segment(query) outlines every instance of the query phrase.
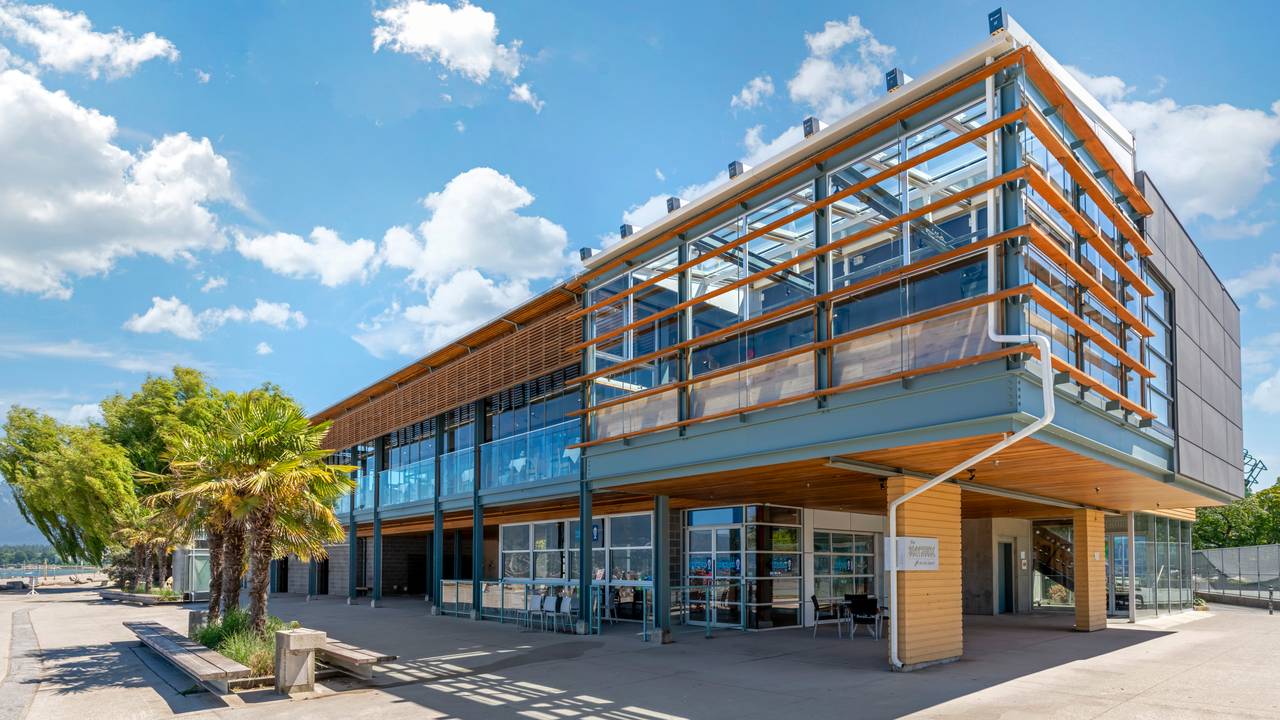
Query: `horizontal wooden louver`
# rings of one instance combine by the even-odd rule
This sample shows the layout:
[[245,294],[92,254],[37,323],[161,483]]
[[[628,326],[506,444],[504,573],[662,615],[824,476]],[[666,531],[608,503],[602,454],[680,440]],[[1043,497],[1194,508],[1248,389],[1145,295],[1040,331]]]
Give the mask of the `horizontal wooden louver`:
[[[582,342],[581,321],[567,315],[576,307],[567,296],[543,316],[525,322],[520,328],[477,347],[429,373],[419,376],[337,417],[325,441],[327,448],[346,448],[398,430],[414,423],[430,423],[428,419],[455,408],[466,408],[463,412],[473,412],[471,404],[505,389],[554,373],[572,373],[565,378],[577,376],[578,367],[566,368],[564,348]],[[423,429],[423,437],[434,433],[432,427]]]

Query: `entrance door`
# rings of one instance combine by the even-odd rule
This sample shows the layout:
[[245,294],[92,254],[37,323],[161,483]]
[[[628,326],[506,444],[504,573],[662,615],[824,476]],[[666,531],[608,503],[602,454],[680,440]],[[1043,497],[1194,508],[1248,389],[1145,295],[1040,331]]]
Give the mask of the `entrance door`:
[[323,595],[329,593],[329,559],[326,558],[317,562],[317,580],[316,595]]
[[276,565],[275,586],[274,592],[285,593],[289,592],[289,571],[287,558],[279,558],[274,561]]
[[688,588],[690,622],[705,623],[709,612],[711,625],[721,626],[742,626],[742,529],[740,525],[731,526],[690,528],[687,532],[686,579]]
[[1016,577],[1014,567],[1014,542],[998,542],[997,571],[997,613],[1001,614],[1013,612],[1015,607],[1014,592],[1014,578]]

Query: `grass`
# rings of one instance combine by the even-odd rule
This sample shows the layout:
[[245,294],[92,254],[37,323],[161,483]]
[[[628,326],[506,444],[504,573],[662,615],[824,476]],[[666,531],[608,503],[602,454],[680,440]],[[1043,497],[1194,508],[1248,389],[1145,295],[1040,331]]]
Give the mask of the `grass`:
[[196,641],[250,668],[254,676],[268,676],[274,674],[275,631],[300,627],[297,621],[286,622],[275,616],[268,616],[265,633],[260,635],[253,631],[248,613],[241,609],[233,609],[224,614],[218,623],[205,626],[195,636]]
[[143,586],[136,586],[123,591],[134,594],[145,594],[159,597],[164,600],[169,601],[181,599],[181,595],[172,589],[158,586],[147,589]]

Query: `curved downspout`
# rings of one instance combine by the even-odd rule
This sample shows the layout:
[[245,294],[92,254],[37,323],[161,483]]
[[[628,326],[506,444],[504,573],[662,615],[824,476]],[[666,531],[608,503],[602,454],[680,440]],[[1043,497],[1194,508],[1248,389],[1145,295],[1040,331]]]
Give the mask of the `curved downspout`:
[[[887,510],[888,520],[887,567],[889,571],[890,642],[890,659],[893,668],[903,668],[898,652],[898,623],[899,619],[897,561],[897,509],[906,502],[1038,431],[1052,422],[1055,411],[1055,396],[1051,346],[1048,339],[1041,335],[1007,335],[996,332],[995,302],[987,304],[987,334],[989,339],[997,343],[1034,343],[1038,349],[1043,400],[1043,416],[1020,430],[960,463],[889,503]],[[988,271],[988,294],[995,294],[997,285],[996,274],[997,261],[996,246],[987,249]],[[988,198],[988,231],[992,231],[995,223],[993,191]],[[994,165],[995,132],[988,146],[988,170],[994,176]],[[994,106],[994,78],[987,78],[988,109]]]

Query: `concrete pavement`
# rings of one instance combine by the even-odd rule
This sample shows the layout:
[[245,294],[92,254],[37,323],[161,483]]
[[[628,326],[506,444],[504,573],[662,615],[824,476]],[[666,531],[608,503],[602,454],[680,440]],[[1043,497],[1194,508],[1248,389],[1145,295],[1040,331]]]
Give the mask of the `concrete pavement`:
[[0,594],[0,616],[26,608],[39,644],[42,675],[28,718],[151,718],[182,717],[461,718],[661,720],[672,718],[864,717],[1013,718],[1197,718],[1205,716],[1255,718],[1280,716],[1280,688],[1267,669],[1280,635],[1280,619],[1252,609],[1219,607],[1212,613],[1191,613],[1092,634],[1070,632],[1070,615],[966,617],[966,657],[960,662],[905,675],[885,671],[885,643],[865,636],[838,641],[828,627],[814,640],[808,631],[791,630],[746,634],[723,630],[707,641],[699,630],[678,634],[676,643],[661,647],[640,642],[629,625],[608,626],[604,635],[583,637],[517,630],[513,625],[429,616],[421,600],[389,598],[386,607],[348,606],[338,597],[306,602],[299,596],[272,596],[272,613],[343,640],[400,656],[372,689],[331,682],[338,693],[315,699],[288,701],[264,692],[243,696],[243,707],[231,707],[207,693],[181,694],[190,683],[135,645],[122,620],[151,619],[185,631],[185,614],[174,607],[140,608],[99,603],[90,593],[69,592],[32,599]]

